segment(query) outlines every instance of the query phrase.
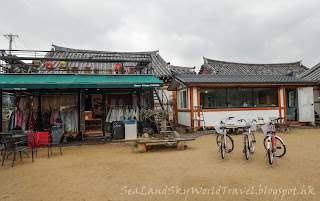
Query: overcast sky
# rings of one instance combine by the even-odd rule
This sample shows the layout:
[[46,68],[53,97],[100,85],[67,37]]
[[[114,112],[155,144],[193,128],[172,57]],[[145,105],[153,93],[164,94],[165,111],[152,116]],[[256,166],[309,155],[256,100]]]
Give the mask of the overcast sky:
[[[159,50],[162,57],[173,65],[188,66],[196,66],[198,70],[203,63],[203,57],[234,62],[259,63],[272,63],[300,61],[309,68],[320,62],[320,0],[232,0],[217,1],[209,0],[184,1],[164,0],[91,0],[86,1],[76,0],[57,0],[53,1],[41,0],[0,0],[0,15],[1,19],[0,28],[0,49],[8,49],[8,40],[1,35],[11,33],[17,35],[34,50],[50,50],[52,43],[61,46],[73,48],[114,51],[148,51]],[[16,41],[13,49],[23,49],[23,45]]]

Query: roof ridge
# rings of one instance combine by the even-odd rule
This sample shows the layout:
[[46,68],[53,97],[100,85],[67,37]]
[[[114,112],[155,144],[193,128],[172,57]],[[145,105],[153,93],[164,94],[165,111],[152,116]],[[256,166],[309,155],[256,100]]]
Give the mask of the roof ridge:
[[192,67],[187,67],[181,66],[171,65],[171,67],[178,68],[182,68],[195,69],[196,66]]
[[108,51],[103,51],[93,50],[79,49],[64,47],[52,44],[52,49],[53,47],[54,51],[62,51],[79,52],[87,52],[99,54],[99,53],[103,53],[116,54],[116,53],[121,54],[154,54],[159,53],[159,50],[152,51],[138,52],[124,52]]
[[301,63],[302,61],[293,62],[285,63],[259,63],[261,64],[257,63],[247,63],[231,62],[218,60],[210,59],[204,57],[204,58],[208,63],[209,65],[211,61],[212,62],[216,62],[228,64],[236,64],[251,65],[284,65],[293,64],[297,64],[301,65]]
[[317,64],[311,68],[300,74],[299,77],[302,77],[310,75],[310,74],[319,68],[320,68],[320,63]]

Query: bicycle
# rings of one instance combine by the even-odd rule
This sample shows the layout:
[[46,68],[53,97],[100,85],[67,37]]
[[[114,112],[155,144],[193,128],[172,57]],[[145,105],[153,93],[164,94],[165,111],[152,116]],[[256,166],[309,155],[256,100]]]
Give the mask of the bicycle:
[[249,160],[250,154],[253,154],[255,150],[255,146],[256,142],[254,133],[253,132],[254,130],[255,132],[257,127],[256,124],[253,122],[257,122],[256,123],[258,122],[254,119],[248,122],[246,120],[242,119],[238,120],[238,122],[246,122],[246,126],[243,128],[247,130],[247,132],[243,132],[242,134],[244,135],[244,140],[243,151],[245,155],[246,160]]
[[270,120],[270,122],[261,127],[266,136],[264,139],[264,146],[266,150],[266,154],[268,158],[269,164],[272,165],[274,161],[274,157],[281,157],[285,155],[286,151],[286,147],[284,141],[278,136],[276,136],[275,125],[275,124],[274,120]]
[[[216,130],[218,135],[217,136],[216,141],[219,148],[220,154],[221,154],[221,158],[223,159],[225,158],[225,154],[233,151],[234,147],[234,143],[232,138],[231,138],[229,134],[227,134],[227,126],[226,122],[229,120],[233,119],[235,117],[229,117],[220,121],[220,126],[216,126]],[[231,147],[229,150],[228,145],[229,144],[230,144],[231,142]]]

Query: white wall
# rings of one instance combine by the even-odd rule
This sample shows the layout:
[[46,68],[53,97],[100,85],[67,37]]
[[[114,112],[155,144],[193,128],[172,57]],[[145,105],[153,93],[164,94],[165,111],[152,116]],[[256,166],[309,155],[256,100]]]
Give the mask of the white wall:
[[280,88],[280,101],[279,105],[280,103],[279,107],[284,107],[284,100],[283,93],[284,89],[282,88]]
[[[276,110],[257,110],[237,111],[231,111],[203,112],[204,114],[204,118],[206,126],[214,126],[220,123],[220,120],[226,118],[231,117],[235,117],[235,120],[242,119],[257,119],[257,117],[263,117],[266,123],[267,122],[269,121],[269,117],[279,117],[279,111],[278,109]],[[179,121],[180,123],[180,118]]]
[[178,112],[178,120],[179,122],[177,123],[187,126],[189,126],[190,128],[191,124],[191,116],[190,112]]
[[[317,87],[314,88],[318,90],[315,90],[313,91],[314,95],[314,101],[320,101],[320,100],[319,96],[320,98],[319,90],[318,89],[320,88],[315,88]],[[314,103],[314,107],[316,112],[319,114],[320,112],[320,103]]]
[[199,106],[198,102],[197,93],[197,87],[193,87],[193,102],[194,106]]

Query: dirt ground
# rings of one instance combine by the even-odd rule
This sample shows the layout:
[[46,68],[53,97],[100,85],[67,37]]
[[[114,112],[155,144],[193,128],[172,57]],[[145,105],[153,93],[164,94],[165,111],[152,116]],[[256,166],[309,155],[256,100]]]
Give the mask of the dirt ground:
[[267,159],[263,145],[263,133],[256,133],[257,144],[256,151],[252,156],[252,162],[244,162],[242,150],[243,137],[239,135],[233,136],[235,143],[235,148],[233,152],[228,154],[228,162],[219,162],[219,152],[215,140],[216,135],[201,136],[194,141],[188,143],[188,148],[183,151],[172,149],[161,149],[150,151],[146,153],[138,153],[134,142],[71,147],[65,147],[61,157],[58,149],[53,149],[53,153],[48,160],[45,149],[39,150],[38,155],[33,164],[29,158],[24,157],[22,163],[18,160],[13,168],[11,168],[12,157],[5,161],[4,167],[0,167],[0,200],[10,200],[14,201],[23,200],[123,200],[271,200],[320,200],[320,129],[305,129],[303,130],[295,130],[290,134],[278,133],[285,142],[287,147],[287,152],[285,156],[276,160],[278,167],[267,167]]

